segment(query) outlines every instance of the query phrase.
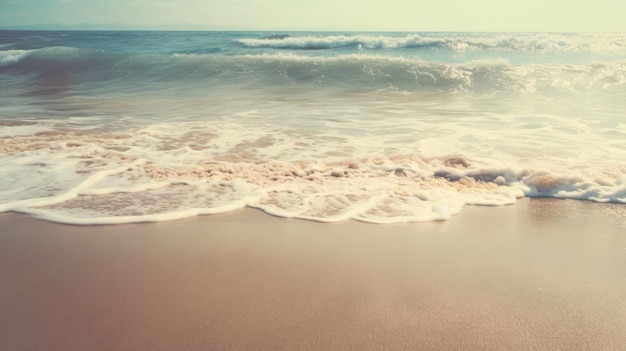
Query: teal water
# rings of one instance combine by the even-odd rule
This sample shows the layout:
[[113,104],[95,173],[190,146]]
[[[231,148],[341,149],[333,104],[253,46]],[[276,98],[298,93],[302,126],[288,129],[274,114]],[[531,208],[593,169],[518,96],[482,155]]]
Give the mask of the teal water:
[[512,204],[525,195],[626,203],[626,36],[622,33],[443,33],[202,32],[0,31],[0,156],[3,171],[0,177],[0,211],[18,211],[57,221],[80,224],[155,221],[254,206],[275,215],[325,221],[354,219],[379,223],[447,219],[468,204],[487,205]]

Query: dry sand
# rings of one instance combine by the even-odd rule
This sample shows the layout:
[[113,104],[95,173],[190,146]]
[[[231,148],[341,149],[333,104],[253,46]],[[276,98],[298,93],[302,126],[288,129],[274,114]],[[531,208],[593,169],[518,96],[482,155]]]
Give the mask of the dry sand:
[[16,214],[0,214],[0,350],[200,350],[355,349],[626,349],[626,206],[542,199],[522,200],[512,207],[468,207],[448,222],[388,225],[376,225],[354,222],[327,224],[277,218],[249,209],[229,214],[150,224],[106,226],[69,226],[46,222]]

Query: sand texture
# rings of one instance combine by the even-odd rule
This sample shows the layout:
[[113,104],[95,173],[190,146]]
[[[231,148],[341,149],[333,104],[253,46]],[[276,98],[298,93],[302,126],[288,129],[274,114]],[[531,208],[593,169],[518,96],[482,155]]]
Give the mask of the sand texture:
[[248,350],[515,349],[626,349],[626,206],[541,199],[525,199],[510,207],[469,207],[449,221],[411,224],[377,225],[355,222],[328,224],[278,218],[254,210],[151,224],[99,226],[68,226],[43,221],[17,214],[0,214],[0,350]]

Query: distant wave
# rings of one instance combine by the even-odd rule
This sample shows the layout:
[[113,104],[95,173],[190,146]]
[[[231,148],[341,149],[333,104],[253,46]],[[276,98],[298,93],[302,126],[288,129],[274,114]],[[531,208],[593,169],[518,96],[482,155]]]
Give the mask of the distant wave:
[[596,37],[591,34],[584,36],[577,36],[538,34],[532,36],[518,35],[505,35],[482,37],[469,37],[457,36],[431,37],[414,34],[410,34],[402,37],[395,36],[375,35],[286,36],[263,38],[249,38],[235,40],[246,47],[252,47],[303,50],[316,50],[349,47],[370,49],[424,48],[443,49],[457,51],[465,51],[479,49],[485,49],[530,52],[537,52],[554,51],[558,52],[583,51],[613,52],[626,50],[626,37],[622,35],[609,36],[605,35]]
[[7,66],[18,62],[30,53],[34,52],[36,50],[6,50],[4,51],[0,51],[0,66]]
[[120,72],[119,65],[127,60],[132,59],[134,55],[113,53],[108,53],[101,50],[85,49],[63,46],[52,46],[30,50],[14,50],[0,51],[0,74],[4,71],[11,71],[28,74],[33,73],[43,79],[71,74],[78,84],[82,80],[105,80],[123,75],[127,72]]
[[361,35],[355,36],[313,36],[291,37],[266,38],[258,39],[251,38],[247,39],[239,39],[236,41],[248,47],[258,47],[307,50],[324,49],[347,47],[359,47],[371,49],[386,49],[405,48],[428,47],[447,47],[457,49],[462,49],[469,44],[461,41],[443,39],[424,38],[419,35],[415,34],[404,37],[374,36]]
[[90,54],[97,54],[93,56],[96,57],[101,53],[100,51],[81,49],[63,46],[52,46],[38,49],[26,50],[10,50],[0,51],[0,66],[7,66],[19,64],[28,66],[30,62],[32,67],[38,66],[43,68],[51,64],[69,64],[76,63],[86,58],[89,59]]
[[285,53],[231,56],[216,54],[190,54],[180,53],[168,55],[150,54],[123,54],[65,47],[49,47],[35,50],[16,50],[0,51],[0,71],[14,71],[22,73],[35,73],[41,79],[67,74],[72,74],[72,82],[97,81],[116,79],[135,85],[143,82],[190,83],[208,86],[219,84],[257,84],[264,86],[291,84],[314,87],[344,87],[351,89],[418,91],[445,91],[504,92],[533,93],[540,91],[565,92],[588,92],[626,87],[626,62],[589,64],[585,65],[549,64],[511,64],[504,60],[479,61],[461,64],[444,63],[397,56],[366,54],[349,54],[333,56],[311,56]]
[[279,78],[282,82],[287,81],[316,84],[345,84],[355,87],[368,87],[376,89],[392,89],[408,91],[454,91],[497,92],[508,91],[526,93],[534,93],[539,90],[571,92],[591,92],[597,89],[604,91],[617,87],[626,87],[626,62],[614,63],[600,63],[589,65],[546,64],[525,64],[515,65],[503,60],[479,61],[462,64],[454,64],[428,61],[394,56],[359,54],[319,57],[280,53],[276,54],[247,55],[234,58],[236,63],[259,76]]

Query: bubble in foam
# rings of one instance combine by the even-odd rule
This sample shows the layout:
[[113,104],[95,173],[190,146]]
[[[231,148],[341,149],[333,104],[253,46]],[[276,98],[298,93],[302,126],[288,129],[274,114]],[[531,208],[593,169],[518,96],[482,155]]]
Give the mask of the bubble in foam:
[[[354,219],[375,223],[409,222],[448,219],[467,205],[506,205],[523,196],[551,196],[601,201],[624,202],[625,168],[617,166],[598,168],[567,160],[534,159],[477,157],[469,151],[447,154],[445,148],[426,156],[418,152],[400,152],[398,148],[384,147],[398,135],[381,134],[378,139],[365,139],[370,145],[359,145],[359,139],[346,134],[337,137],[326,131],[317,133],[280,129],[270,126],[237,126],[194,122],[188,124],[178,123],[176,129],[167,124],[106,132],[63,128],[2,139],[0,145],[6,171],[3,177],[20,178],[20,174],[31,174],[11,189],[0,189],[4,210],[16,210],[66,222],[97,223],[155,220],[233,210],[247,206],[257,208],[274,215],[326,222]],[[351,153],[328,157],[322,155],[349,143],[353,149]],[[42,188],[31,188],[34,183],[45,184]],[[296,151],[297,143],[309,146]],[[432,146],[445,145],[440,138]]]

